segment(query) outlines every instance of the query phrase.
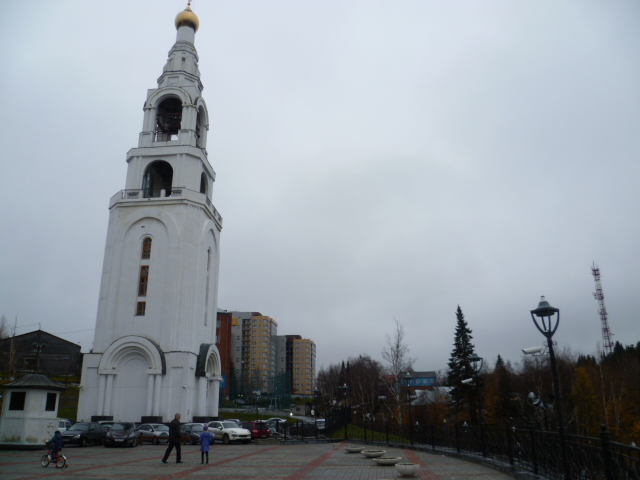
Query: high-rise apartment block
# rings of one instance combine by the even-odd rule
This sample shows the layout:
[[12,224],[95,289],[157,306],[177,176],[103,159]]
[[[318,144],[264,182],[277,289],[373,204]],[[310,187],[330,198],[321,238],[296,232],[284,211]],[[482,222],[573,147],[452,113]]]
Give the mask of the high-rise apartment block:
[[290,371],[292,379],[292,395],[312,395],[314,391],[315,381],[316,345],[311,339],[304,339],[299,335],[285,335],[277,337],[276,343],[277,347],[276,364],[276,370],[278,374]]
[[276,373],[276,340],[278,324],[275,320],[258,312],[242,312],[232,311],[231,338],[232,338],[231,351],[235,378],[250,381],[252,390],[270,391],[270,380]]
[[315,373],[316,347],[314,342],[299,335],[277,335],[278,324],[274,319],[259,312],[247,312],[219,310],[216,342],[220,352],[222,367],[222,375],[225,380],[224,394],[233,400],[244,398],[249,401],[258,393],[263,396],[279,397],[284,394],[291,395],[312,396],[315,388]]

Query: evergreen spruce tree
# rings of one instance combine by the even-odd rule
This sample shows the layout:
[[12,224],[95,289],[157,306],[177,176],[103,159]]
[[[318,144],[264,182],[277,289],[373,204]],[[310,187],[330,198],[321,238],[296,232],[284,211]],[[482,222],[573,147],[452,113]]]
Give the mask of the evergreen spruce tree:
[[472,423],[476,424],[475,391],[476,386],[469,384],[463,384],[462,380],[473,378],[475,373],[469,359],[474,354],[474,346],[471,342],[472,338],[472,332],[464,318],[464,315],[459,305],[456,312],[457,322],[455,333],[454,346],[448,364],[448,384],[451,388],[450,395],[450,404],[453,410],[457,415],[467,409],[470,411]]

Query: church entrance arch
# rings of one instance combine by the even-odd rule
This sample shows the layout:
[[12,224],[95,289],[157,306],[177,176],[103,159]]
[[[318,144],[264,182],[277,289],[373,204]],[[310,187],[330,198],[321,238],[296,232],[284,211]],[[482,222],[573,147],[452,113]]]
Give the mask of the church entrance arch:
[[114,389],[120,393],[113,399],[113,414],[114,420],[120,420],[124,421],[132,419],[135,421],[140,421],[141,417],[146,415],[146,403],[147,395],[153,395],[153,392],[147,392],[148,382],[148,372],[149,366],[146,358],[136,352],[132,352],[122,357],[119,366],[117,375],[114,380]]
[[115,421],[139,421],[142,416],[150,416],[154,410],[158,410],[160,399],[154,399],[156,377],[166,374],[166,364],[164,356],[158,345],[146,338],[135,336],[127,336],[114,341],[105,351],[102,356],[98,370],[100,377],[99,406],[98,410],[102,410],[101,415],[112,416]]

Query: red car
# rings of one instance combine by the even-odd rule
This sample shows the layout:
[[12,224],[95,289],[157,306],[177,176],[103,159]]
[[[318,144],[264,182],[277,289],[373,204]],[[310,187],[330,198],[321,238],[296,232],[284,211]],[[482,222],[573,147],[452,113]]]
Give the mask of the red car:
[[271,436],[271,432],[266,422],[262,421],[254,421],[250,422],[244,422],[240,425],[251,432],[251,439],[268,438]]

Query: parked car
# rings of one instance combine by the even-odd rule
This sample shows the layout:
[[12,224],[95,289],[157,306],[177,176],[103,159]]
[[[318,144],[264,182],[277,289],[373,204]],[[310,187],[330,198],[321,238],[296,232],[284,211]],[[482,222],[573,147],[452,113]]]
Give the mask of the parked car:
[[94,445],[98,445],[102,443],[104,439],[105,433],[100,424],[96,422],[79,422],[74,424],[71,428],[61,432],[63,439],[65,445],[71,445],[75,444],[81,447],[92,444]]
[[268,438],[271,436],[271,432],[267,423],[263,421],[253,421],[249,422],[242,422],[241,427],[251,431],[251,439]]
[[213,443],[217,440],[222,441],[223,444],[228,444],[234,441],[241,441],[248,444],[251,440],[251,432],[248,430],[240,427],[237,423],[229,421],[211,421],[208,425],[213,437]]
[[146,423],[137,428],[137,432],[139,443],[150,442],[155,445],[162,443],[168,443],[169,439],[169,427],[163,424],[153,423]]
[[63,419],[59,418],[61,419],[57,419],[58,423],[57,430],[61,432],[71,429],[72,425],[71,421],[67,419]]
[[111,429],[115,422],[111,420],[101,420],[103,421],[98,421],[98,422],[102,427],[105,432],[107,432]]
[[272,417],[264,421],[268,423],[273,423],[286,422],[287,420],[283,418],[279,417]]
[[105,434],[104,443],[104,447],[121,446],[125,446],[134,447],[138,445],[139,441],[138,433],[135,428],[135,424],[131,422],[115,422],[110,430]]
[[186,444],[191,443],[189,444],[195,445],[200,443],[200,435],[203,431],[204,424],[200,423],[190,423],[181,425],[181,432],[183,439],[183,443]]
[[242,423],[240,419],[223,419],[225,420],[220,420],[222,421],[233,422],[239,425]]

